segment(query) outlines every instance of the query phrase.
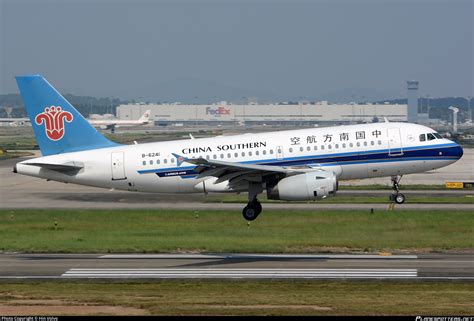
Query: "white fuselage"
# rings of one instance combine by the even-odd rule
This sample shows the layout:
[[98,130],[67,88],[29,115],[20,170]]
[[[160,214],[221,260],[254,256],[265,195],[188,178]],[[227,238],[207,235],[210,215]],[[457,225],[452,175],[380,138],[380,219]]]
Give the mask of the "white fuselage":
[[[197,139],[193,139],[121,146],[54,155],[27,160],[16,165],[16,171],[22,174],[70,183],[132,191],[166,193],[189,193],[202,191],[201,182],[210,178],[196,178],[195,165],[184,162],[178,165],[177,159],[173,154],[181,155],[187,158],[201,158],[250,164],[276,165],[286,167],[303,167],[311,169],[322,169],[334,172],[340,180],[400,175],[422,172],[446,166],[458,160],[462,155],[461,147],[451,141],[439,137],[433,138],[425,135],[436,132],[428,127],[404,123],[375,123],[368,124],[306,129]],[[43,162],[50,164],[62,164],[70,162],[83,163],[83,168],[74,175],[27,164]],[[209,187],[207,191],[224,192],[231,192],[225,182]],[[424,135],[425,141],[420,141],[420,135]]]

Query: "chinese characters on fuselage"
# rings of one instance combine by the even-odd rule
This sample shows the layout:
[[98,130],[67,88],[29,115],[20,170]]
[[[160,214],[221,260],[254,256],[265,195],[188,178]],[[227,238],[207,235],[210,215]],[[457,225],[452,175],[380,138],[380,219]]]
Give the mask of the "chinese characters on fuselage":
[[[334,142],[333,136],[339,136],[339,141],[349,141],[352,134],[354,139],[357,140],[365,139],[369,134],[371,137],[378,138],[383,133],[379,130],[374,130],[366,136],[366,131],[357,131],[351,134],[346,132],[339,133],[338,135],[330,134],[325,134],[320,137],[320,141],[324,143],[329,143]],[[307,144],[314,144],[318,142],[318,137],[314,135],[309,135],[305,138]],[[291,145],[301,145],[302,137],[295,136],[290,138]]]

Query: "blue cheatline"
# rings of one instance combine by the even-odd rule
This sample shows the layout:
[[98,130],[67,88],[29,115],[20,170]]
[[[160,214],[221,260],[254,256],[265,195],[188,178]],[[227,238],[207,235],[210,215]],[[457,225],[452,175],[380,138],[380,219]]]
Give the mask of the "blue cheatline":
[[[440,144],[427,146],[411,147],[403,149],[403,155],[393,156],[389,155],[387,149],[366,151],[329,154],[322,154],[283,158],[281,159],[272,159],[245,161],[241,163],[248,164],[252,164],[286,166],[309,165],[327,166],[357,164],[391,162],[427,160],[435,160],[458,159],[462,156],[462,148],[453,142],[448,144]],[[193,170],[196,166],[183,166],[179,167],[173,167],[138,170],[139,174],[154,173],[161,177],[174,176],[188,176],[192,174],[197,174]]]
[[71,152],[117,146],[119,145],[107,139],[92,126],[45,78],[40,75],[28,75],[26,76],[17,76],[16,80],[35,134],[40,149],[43,156]]

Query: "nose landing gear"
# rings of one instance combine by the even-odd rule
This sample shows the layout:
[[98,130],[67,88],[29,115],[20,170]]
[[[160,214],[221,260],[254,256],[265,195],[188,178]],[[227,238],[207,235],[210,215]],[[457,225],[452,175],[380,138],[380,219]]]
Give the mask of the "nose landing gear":
[[400,204],[404,203],[406,198],[404,194],[400,193],[400,185],[399,183],[402,177],[403,176],[399,175],[397,176],[392,176],[391,181],[392,179],[392,182],[394,193],[390,195],[390,201]]

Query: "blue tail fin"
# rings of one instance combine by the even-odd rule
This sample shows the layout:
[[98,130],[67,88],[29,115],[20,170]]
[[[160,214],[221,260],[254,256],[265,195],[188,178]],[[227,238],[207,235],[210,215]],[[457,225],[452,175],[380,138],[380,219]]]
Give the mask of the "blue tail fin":
[[16,76],[16,80],[41,151],[44,156],[48,155],[116,146],[119,145],[107,139],[92,126],[88,122],[59,92],[40,75]]

